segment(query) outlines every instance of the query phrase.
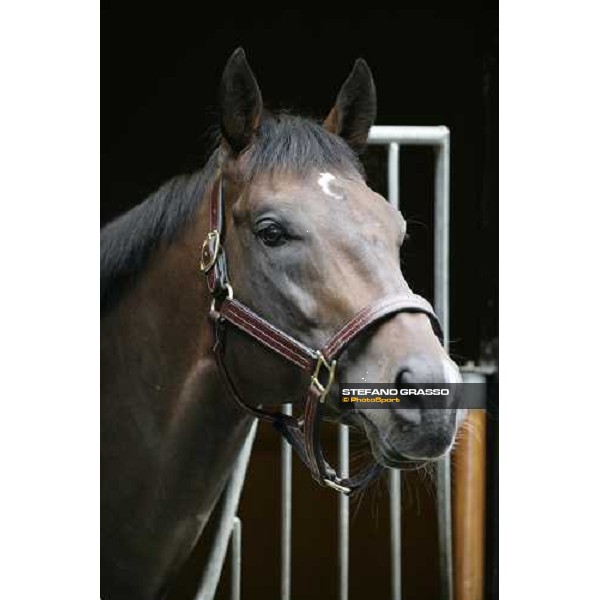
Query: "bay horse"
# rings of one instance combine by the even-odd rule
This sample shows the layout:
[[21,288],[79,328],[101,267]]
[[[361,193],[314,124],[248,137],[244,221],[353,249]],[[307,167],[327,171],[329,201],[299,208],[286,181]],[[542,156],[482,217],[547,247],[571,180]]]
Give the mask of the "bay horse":
[[[101,233],[101,590],[103,599],[162,599],[204,530],[253,421],[253,414],[231,399],[232,387],[250,411],[306,402],[307,385],[316,390],[326,418],[345,422],[366,435],[379,470],[435,459],[449,451],[457,435],[457,410],[429,411],[417,404],[386,410],[367,409],[341,413],[332,401],[340,382],[455,382],[460,375],[436,336],[435,317],[423,299],[403,310],[396,298],[415,298],[400,270],[400,251],[407,227],[403,216],[367,186],[358,155],[365,144],[376,113],[376,92],[369,67],[359,58],[323,123],[284,113],[271,113],[264,109],[260,89],[242,50],[238,48],[225,66],[220,89],[220,143],[201,172],[174,178],[138,206],[106,226]],[[209,316],[233,314],[242,305],[252,325],[228,327],[227,344],[217,357]],[[329,359],[310,348],[329,348],[350,320],[352,333]],[[302,349],[318,363],[312,379],[298,366]],[[319,464],[315,479],[345,491],[345,487]],[[326,397],[317,371],[325,364],[330,371],[331,397]],[[272,340],[297,345],[296,365]],[[228,297],[219,297],[210,283],[217,268]],[[221,210],[222,223],[207,236],[215,211]],[[252,329],[258,321],[274,334],[261,337]],[[281,431],[291,439],[295,430],[291,425]],[[228,263],[218,266],[226,252]]]

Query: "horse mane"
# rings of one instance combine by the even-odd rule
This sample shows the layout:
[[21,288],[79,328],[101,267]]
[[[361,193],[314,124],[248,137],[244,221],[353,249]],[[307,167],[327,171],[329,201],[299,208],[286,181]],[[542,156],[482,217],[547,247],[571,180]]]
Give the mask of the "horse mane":
[[[177,176],[163,185],[143,202],[105,226],[101,231],[101,313],[106,312],[116,305],[144,269],[153,252],[161,242],[172,243],[193,217],[199,202],[205,195],[206,186],[211,180],[221,159],[220,150],[215,150],[203,169],[195,173]],[[282,112],[277,114],[265,113],[255,140],[244,156],[245,171],[250,179],[261,173],[289,172],[302,176],[318,170],[330,170],[364,177],[364,172],[358,157],[342,139],[329,133],[317,122],[309,119]]]

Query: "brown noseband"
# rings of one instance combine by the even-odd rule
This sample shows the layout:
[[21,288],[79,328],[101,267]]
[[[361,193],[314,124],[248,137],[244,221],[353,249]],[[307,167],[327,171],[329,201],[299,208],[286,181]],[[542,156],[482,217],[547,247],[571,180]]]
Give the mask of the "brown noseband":
[[[201,254],[201,270],[205,274],[212,300],[210,318],[213,325],[215,358],[230,393],[242,408],[254,416],[271,422],[290,444],[309,469],[314,479],[321,484],[347,494],[366,485],[383,472],[383,467],[373,461],[353,477],[342,479],[326,461],[322,451],[319,434],[322,406],[334,381],[337,360],[348,344],[369,327],[391,315],[403,312],[417,312],[426,314],[430,319],[437,335],[441,338],[441,328],[430,304],[420,296],[412,294],[386,296],[363,308],[332,336],[321,350],[314,350],[271,324],[233,297],[233,290],[228,278],[224,241],[225,232],[223,178],[219,174],[211,192],[209,232],[203,243]],[[236,390],[224,360],[226,324],[232,325],[307,373],[311,376],[304,404],[304,414],[302,419],[275,412],[268,412],[247,404]]]

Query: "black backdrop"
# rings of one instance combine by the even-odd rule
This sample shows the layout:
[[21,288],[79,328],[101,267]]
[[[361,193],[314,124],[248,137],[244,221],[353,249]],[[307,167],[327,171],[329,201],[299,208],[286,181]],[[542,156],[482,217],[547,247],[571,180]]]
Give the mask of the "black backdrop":
[[[222,69],[234,47],[242,44],[259,81],[266,104],[272,108],[287,108],[319,118],[327,113],[355,58],[362,55],[372,67],[378,90],[378,125],[447,125],[451,132],[451,158],[452,162],[451,321],[452,354],[460,363],[495,354],[497,334],[498,224],[497,10],[370,10],[337,12],[279,9],[263,15],[258,8],[240,10],[221,3],[212,8],[198,4],[196,11],[182,11],[173,4],[145,4],[142,10],[122,2],[104,2],[102,9],[102,192],[101,219],[103,223],[139,203],[161,183],[175,174],[200,168],[208,154],[211,128],[216,124],[216,93]],[[414,290],[432,298],[432,156],[427,148],[403,151],[401,162],[401,203],[412,235],[404,254],[404,270]],[[372,150],[367,157],[371,185],[385,193],[384,157]]]

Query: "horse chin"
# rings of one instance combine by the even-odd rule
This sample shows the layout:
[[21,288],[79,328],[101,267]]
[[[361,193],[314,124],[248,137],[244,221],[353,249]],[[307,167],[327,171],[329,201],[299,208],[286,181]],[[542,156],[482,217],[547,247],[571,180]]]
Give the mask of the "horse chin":
[[387,468],[391,468],[405,470],[414,470],[422,467],[429,463],[437,460],[443,457],[451,450],[451,446],[447,447],[444,451],[438,453],[426,455],[413,455],[406,451],[394,451],[387,449],[381,444],[371,444],[372,453],[376,461],[381,465]]
[[395,444],[381,437],[376,429],[367,425],[363,430],[370,444],[373,456],[378,463],[385,467],[406,470],[417,469],[427,464],[438,460],[448,454],[454,445],[455,435],[450,435],[450,432],[446,432],[440,437],[436,436],[424,435],[420,439],[417,435],[411,440],[404,440],[402,444]]
[[422,467],[429,462],[428,460],[420,459],[407,458],[403,456],[390,456],[379,450],[373,449],[373,455],[377,463],[387,468],[403,470],[416,470]]
[[420,431],[414,431],[405,435],[382,436],[380,430],[371,419],[366,416],[365,411],[338,412],[331,407],[326,406],[322,416],[324,420],[332,423],[348,425],[351,430],[363,436],[368,440],[373,458],[377,463],[386,468],[404,470],[416,470],[447,455],[454,445],[457,430],[460,420],[451,426],[436,427],[433,432],[427,425]]
[[389,453],[377,446],[371,449],[376,461],[381,465],[390,469],[400,469],[405,470],[418,469],[429,463],[439,460],[451,451],[452,446],[448,446],[443,452],[428,455],[418,456],[414,456],[407,452],[393,453]]

